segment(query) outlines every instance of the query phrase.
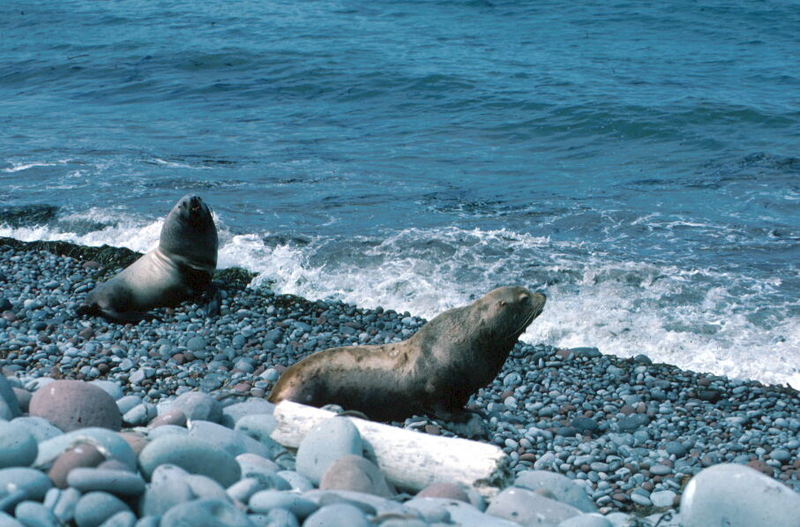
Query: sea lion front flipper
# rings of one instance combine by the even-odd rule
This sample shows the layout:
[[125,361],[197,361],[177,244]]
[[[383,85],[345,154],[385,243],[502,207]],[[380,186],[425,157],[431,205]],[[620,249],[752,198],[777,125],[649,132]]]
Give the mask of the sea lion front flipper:
[[206,306],[205,310],[208,317],[218,317],[221,312],[221,303],[222,299],[220,289],[216,282],[212,281],[205,292],[206,302]]
[[81,303],[77,308],[75,313],[79,316],[87,315],[90,316],[96,316],[101,314],[99,307],[96,303]]
[[477,438],[484,438],[489,436],[487,423],[479,413],[466,410],[458,414],[454,414],[455,419],[449,420],[443,424],[443,427],[460,436],[472,439]]
[[146,312],[128,311],[130,312],[121,312],[111,309],[104,309],[100,308],[97,313],[107,319],[114,322],[135,324],[145,319],[147,314]]

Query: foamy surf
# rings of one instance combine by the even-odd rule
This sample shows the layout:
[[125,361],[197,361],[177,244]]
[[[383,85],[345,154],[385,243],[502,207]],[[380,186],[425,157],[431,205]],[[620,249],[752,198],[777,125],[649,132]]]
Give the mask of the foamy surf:
[[[508,231],[452,228],[407,229],[381,237],[291,239],[265,234],[235,234],[218,218],[220,237],[219,267],[241,266],[259,274],[252,287],[268,284],[280,293],[299,295],[311,299],[335,299],[369,308],[380,306],[429,318],[449,308],[465,304],[500,285],[519,284],[544,291],[548,296],[547,307],[521,339],[561,347],[597,346],[602,352],[625,356],[645,354],[654,361],[670,363],[686,369],[800,387],[800,318],[787,315],[791,306],[776,307],[769,304],[782,282],[778,277],[766,281],[712,270],[614,260],[583,245]],[[84,213],[62,216],[54,224],[20,227],[0,226],[0,235],[24,240],[62,240],[89,246],[112,245],[143,252],[156,246],[163,221],[139,218],[123,212],[93,209]],[[764,313],[762,323],[750,319],[755,309]]]

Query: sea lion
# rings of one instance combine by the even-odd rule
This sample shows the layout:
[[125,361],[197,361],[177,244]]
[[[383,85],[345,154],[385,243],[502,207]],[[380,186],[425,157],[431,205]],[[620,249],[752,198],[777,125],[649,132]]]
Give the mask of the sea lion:
[[472,394],[492,381],[501,369],[509,353],[525,329],[541,312],[546,300],[545,294],[531,292],[523,286],[500,287],[469,305],[449,310],[435,317],[407,340],[391,344],[340,347],[317,352],[288,368],[283,374],[269,396],[271,403],[287,400],[318,407],[332,402],[348,410],[357,410],[376,420],[400,420],[416,413],[425,413],[449,420],[464,415],[464,406]]
[[209,309],[211,313],[219,309],[218,301],[212,279],[217,262],[218,237],[211,211],[199,196],[187,195],[178,201],[167,216],[162,227],[158,246],[142,256],[132,264],[106,282],[99,284],[87,297],[85,304],[78,309],[79,314],[98,314],[117,322],[136,322],[142,319],[146,312],[154,308],[174,306],[185,300],[198,298],[204,293],[210,298]]

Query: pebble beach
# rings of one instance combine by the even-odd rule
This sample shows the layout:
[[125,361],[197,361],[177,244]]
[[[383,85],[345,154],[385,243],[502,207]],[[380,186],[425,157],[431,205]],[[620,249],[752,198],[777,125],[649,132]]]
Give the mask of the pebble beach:
[[191,304],[155,311],[155,318],[130,326],[74,314],[81,300],[94,286],[134,260],[137,254],[124,249],[79,247],[62,242],[31,244],[3,238],[0,247],[0,526],[144,526],[211,525],[290,527],[471,525],[478,526],[603,526],[800,525],[800,394],[791,388],[682,370],[641,355],[625,360],[590,347],[565,349],[519,343],[494,382],[474,395],[468,407],[484,416],[485,430],[468,430],[420,415],[392,425],[434,435],[461,436],[496,445],[506,453],[510,477],[505,486],[488,499],[473,489],[443,481],[416,492],[394,487],[364,455],[360,437],[346,418],[336,418],[309,434],[296,452],[271,440],[274,406],[265,399],[284,369],[312,352],[343,345],[378,344],[407,339],[426,322],[412,314],[277,294],[267,287],[246,287],[252,277],[240,269],[219,271],[223,298],[220,317],[207,318],[203,306]]

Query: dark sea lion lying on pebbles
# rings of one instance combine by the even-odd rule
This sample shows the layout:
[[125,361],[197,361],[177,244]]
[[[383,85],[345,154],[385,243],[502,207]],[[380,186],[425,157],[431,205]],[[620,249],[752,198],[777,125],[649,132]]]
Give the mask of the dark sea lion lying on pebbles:
[[99,284],[87,297],[85,304],[78,309],[79,314],[98,314],[117,322],[138,322],[153,308],[174,306],[185,300],[200,298],[204,293],[210,300],[209,313],[218,312],[219,305],[212,279],[217,264],[218,235],[210,209],[199,196],[188,195],[181,198],[166,217],[161,231],[159,245],[106,282]]
[[446,311],[425,324],[418,332],[405,341],[381,345],[352,346],[329,349],[314,354],[288,368],[270,394],[269,400],[276,403],[284,399],[319,407],[332,402],[348,410],[357,410],[377,420],[398,420],[417,413],[429,413],[446,420],[463,415],[465,405],[472,394],[492,381],[501,369],[509,353],[525,329],[542,311],[546,298],[543,294],[531,292],[522,286],[497,288],[470,305]]

